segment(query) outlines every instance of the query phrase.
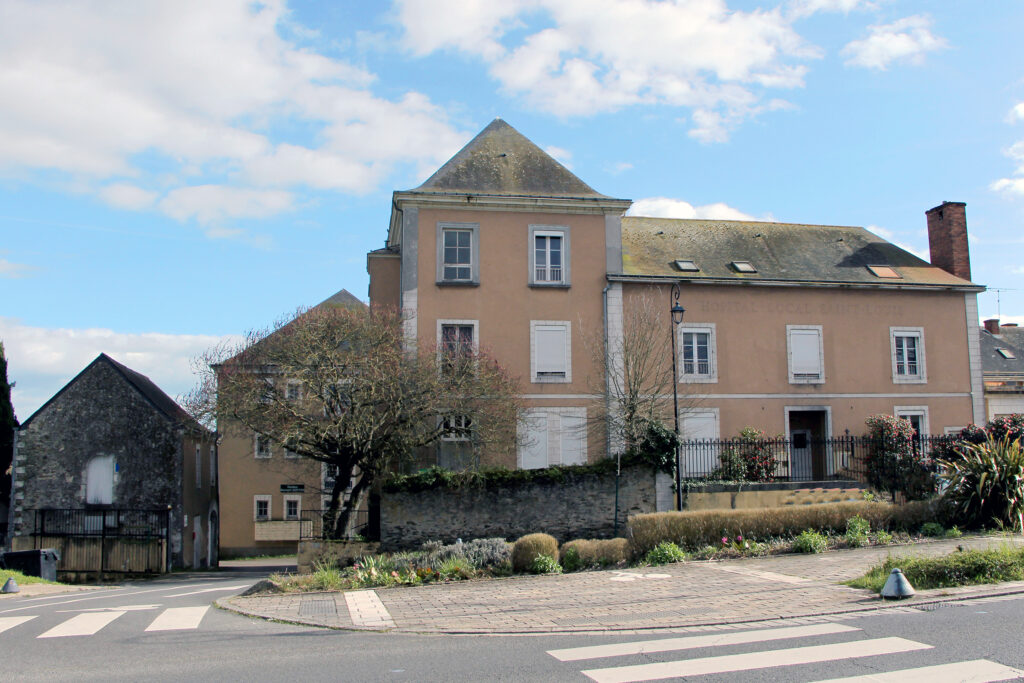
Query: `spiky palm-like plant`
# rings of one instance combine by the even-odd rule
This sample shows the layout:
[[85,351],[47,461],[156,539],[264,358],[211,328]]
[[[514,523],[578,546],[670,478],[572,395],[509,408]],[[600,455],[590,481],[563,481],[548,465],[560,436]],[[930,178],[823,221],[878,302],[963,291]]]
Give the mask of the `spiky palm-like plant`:
[[948,484],[944,494],[955,515],[969,525],[976,526],[998,525],[1019,531],[1024,530],[1024,449],[1021,445],[1021,439],[1011,440],[1008,435],[1000,439],[989,439],[980,444],[965,444],[960,448],[958,457],[939,461],[941,477]]

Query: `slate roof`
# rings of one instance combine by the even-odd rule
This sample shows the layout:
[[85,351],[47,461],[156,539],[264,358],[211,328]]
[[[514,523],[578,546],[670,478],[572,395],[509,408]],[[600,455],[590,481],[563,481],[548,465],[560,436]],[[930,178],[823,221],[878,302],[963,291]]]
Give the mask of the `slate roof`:
[[[1006,380],[1019,381],[1024,380],[1024,328],[1002,327],[998,336],[992,334],[982,327],[979,331],[983,373],[984,378],[988,380]],[[1017,358],[1009,360],[996,351],[1001,348],[1010,350]]]
[[[694,219],[674,219],[626,216],[622,220],[623,274],[628,277],[662,277],[695,282],[773,282],[865,285],[887,287],[915,285],[982,289],[976,285],[956,277],[860,227]],[[879,278],[867,269],[868,265],[887,265],[895,269],[902,278]],[[673,263],[677,260],[693,260],[700,269],[696,272],[680,271]],[[756,269],[757,273],[740,273],[730,264],[735,261],[749,261]]]
[[408,192],[420,194],[477,194],[534,197],[561,197],[610,199],[591,188],[561,164],[500,118],[496,118],[472,140],[421,185]]
[[366,304],[344,288],[318,304],[314,308],[326,306],[335,306],[359,308],[367,308]]
[[116,361],[105,353],[101,353],[97,358],[71,380],[21,424],[21,428],[25,427],[39,414],[59,397],[83,375],[98,363],[105,363],[109,365],[149,402],[155,409],[171,421],[204,429],[175,401],[164,392],[149,378]]

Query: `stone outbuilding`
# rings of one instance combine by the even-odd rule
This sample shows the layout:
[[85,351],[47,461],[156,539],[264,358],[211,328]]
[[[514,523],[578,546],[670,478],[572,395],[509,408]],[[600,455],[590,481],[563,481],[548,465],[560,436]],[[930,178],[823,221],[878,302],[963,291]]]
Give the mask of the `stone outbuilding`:
[[63,510],[63,520],[85,520],[67,524],[62,533],[93,533],[99,519],[111,536],[130,536],[138,522],[124,522],[143,511],[161,511],[169,554],[164,561],[172,567],[216,567],[219,530],[216,436],[193,418],[146,376],[134,371],[102,353],[22,424],[16,435],[10,536],[15,547],[29,545],[17,540],[42,531],[35,528],[43,511]]

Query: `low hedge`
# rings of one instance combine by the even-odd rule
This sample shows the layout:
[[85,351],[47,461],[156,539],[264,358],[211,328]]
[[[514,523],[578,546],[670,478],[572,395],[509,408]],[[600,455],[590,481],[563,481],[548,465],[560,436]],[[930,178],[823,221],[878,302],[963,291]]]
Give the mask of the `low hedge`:
[[540,533],[534,533],[522,537],[514,543],[511,553],[511,561],[513,570],[520,573],[530,571],[536,558],[541,555],[550,557],[556,564],[559,558],[559,548],[557,540],[548,534]]
[[889,557],[885,562],[870,569],[863,577],[845,582],[849,586],[880,592],[893,568],[899,568],[912,586],[919,590],[1022,580],[1024,576],[1024,548],[1006,546],[1000,548],[962,551],[939,557]]
[[[502,467],[484,468],[476,470],[453,471],[434,466],[413,474],[392,476],[382,483],[382,491],[387,492],[417,492],[441,488],[453,489],[480,488],[486,489],[535,483],[564,483],[574,477],[597,475],[614,475],[617,462],[613,459],[603,459],[594,463],[582,465],[564,465],[535,469],[510,469]],[[642,456],[628,457],[623,456],[621,466],[653,466]]]
[[845,533],[848,519],[858,515],[869,521],[872,529],[917,530],[924,522],[934,520],[939,512],[931,502],[923,501],[898,506],[886,503],[872,502],[846,502],[770,508],[649,513],[629,516],[628,525],[631,552],[634,558],[641,557],[659,544],[666,541],[675,543],[684,549],[697,550],[708,545],[718,545],[723,535],[732,538],[740,535],[750,539],[785,538],[793,537],[808,529],[826,532]]
[[578,565],[574,567],[566,566],[566,571],[573,571],[579,569],[608,566],[627,561],[630,557],[629,541],[624,538],[615,538],[611,539],[579,539],[570,541],[562,545],[560,551],[560,556],[564,558],[575,556],[573,562]]

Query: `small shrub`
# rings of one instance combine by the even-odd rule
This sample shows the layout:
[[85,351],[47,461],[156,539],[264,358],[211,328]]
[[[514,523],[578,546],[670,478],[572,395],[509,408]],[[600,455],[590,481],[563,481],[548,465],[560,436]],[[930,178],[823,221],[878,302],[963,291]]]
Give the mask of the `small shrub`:
[[579,569],[611,566],[626,562],[629,558],[629,540],[622,538],[612,539],[591,539],[587,540],[579,539],[567,542],[561,547],[563,569],[570,571],[566,566],[565,553],[574,549],[579,561]]
[[921,535],[928,537],[942,537],[945,533],[945,529],[942,524],[935,522],[927,522],[921,526]]
[[892,543],[893,539],[893,535],[885,530],[878,530],[875,535],[875,541],[880,545],[888,545]]
[[544,554],[538,554],[531,563],[529,569],[530,573],[537,574],[558,574],[562,573],[562,568],[554,557]]
[[1000,526],[1024,531],[1024,450],[1019,439],[1011,441],[1008,436],[998,440],[990,439],[981,444],[966,444],[959,451],[959,457],[939,462],[943,470],[941,477],[948,484],[943,496],[949,503],[957,520],[971,526]]
[[847,520],[847,525],[845,537],[847,545],[855,548],[866,544],[869,537],[870,527],[870,523],[861,516],[857,515]]
[[1020,580],[1024,579],[1024,549],[1009,547],[996,549],[955,552],[943,557],[890,557],[883,563],[872,568],[864,576],[845,583],[854,587],[880,591],[893,568],[899,567],[909,582],[919,590]]
[[558,554],[558,541],[548,534],[537,533],[524,536],[514,543],[511,554],[512,569],[517,572],[523,572],[530,571],[535,559],[541,555],[550,556],[557,564]]
[[869,450],[866,462],[868,479],[871,486],[894,494],[900,492],[909,500],[921,500],[934,494],[936,489],[935,468],[932,462],[919,454],[915,441],[915,431],[909,420],[891,415],[870,415],[865,422],[869,430]]
[[797,552],[806,553],[820,553],[825,551],[828,545],[827,538],[819,532],[807,529],[800,533],[793,541],[793,550]]
[[343,588],[347,583],[343,572],[335,564],[328,562],[318,562],[314,562],[310,590],[319,590],[324,591],[339,590]]
[[962,534],[961,530],[955,525],[950,528],[945,530],[944,536],[947,538],[961,538]]
[[472,564],[465,557],[449,557],[441,563],[438,572],[442,579],[464,579],[472,577],[475,572]]
[[660,565],[684,561],[687,559],[686,553],[674,543],[670,542],[663,542],[649,551],[644,558],[645,563],[649,565]]
[[575,547],[571,547],[565,548],[564,545],[561,554],[561,564],[565,572],[575,572],[585,568],[585,566],[581,560],[579,550]]

